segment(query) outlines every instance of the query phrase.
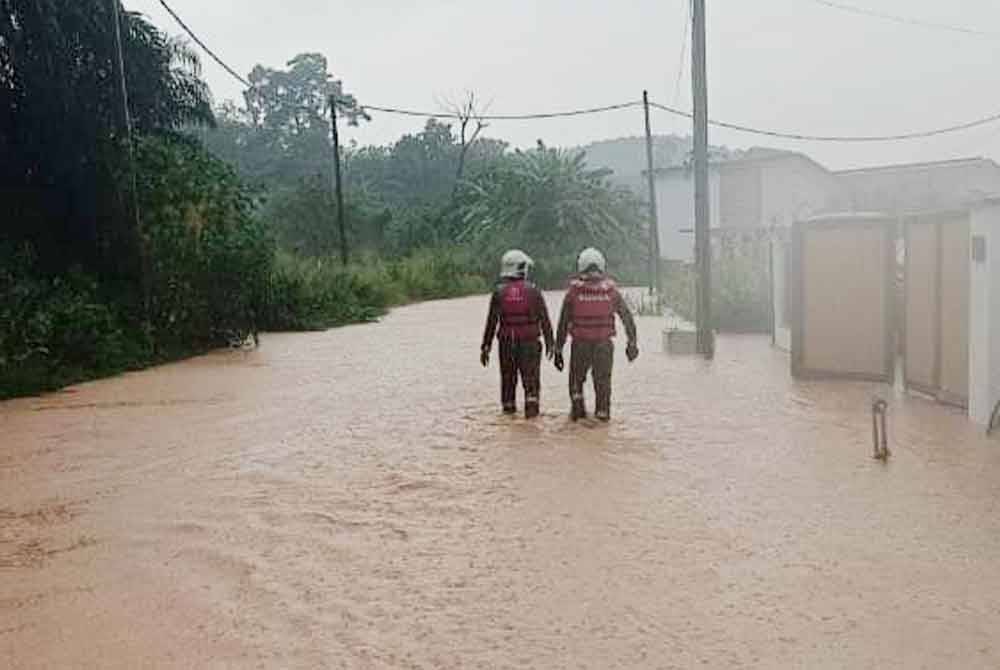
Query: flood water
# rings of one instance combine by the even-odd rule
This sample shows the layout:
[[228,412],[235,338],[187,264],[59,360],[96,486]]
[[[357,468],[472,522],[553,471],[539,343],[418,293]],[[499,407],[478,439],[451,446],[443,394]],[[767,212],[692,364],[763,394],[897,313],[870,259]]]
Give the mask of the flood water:
[[478,346],[487,300],[480,298],[409,306],[375,324],[312,334],[266,335],[258,351],[227,351],[38,398],[0,404],[0,668],[997,668],[1000,664],[1000,448],[955,411],[925,401],[889,396],[892,458],[886,466],[872,459],[870,403],[875,386],[843,383],[798,383],[789,379],[787,358],[759,337],[722,337],[715,362],[662,355],[658,319],[639,319],[642,356],[632,367],[616,360],[612,424],[568,423],[566,378],[548,365],[543,372],[543,418],[532,423],[499,415],[497,370],[478,366]]

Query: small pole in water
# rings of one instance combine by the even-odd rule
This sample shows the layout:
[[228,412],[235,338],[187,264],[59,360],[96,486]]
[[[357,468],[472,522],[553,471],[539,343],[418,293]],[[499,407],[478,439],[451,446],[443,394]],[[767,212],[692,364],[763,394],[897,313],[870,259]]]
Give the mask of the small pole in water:
[[987,428],[986,433],[987,437],[991,436],[993,432],[997,426],[997,421],[1000,416],[1000,401],[994,407]]
[[881,398],[875,398],[872,405],[873,456],[876,460],[887,461],[891,453],[888,447],[887,424],[886,418],[888,406],[887,402]]

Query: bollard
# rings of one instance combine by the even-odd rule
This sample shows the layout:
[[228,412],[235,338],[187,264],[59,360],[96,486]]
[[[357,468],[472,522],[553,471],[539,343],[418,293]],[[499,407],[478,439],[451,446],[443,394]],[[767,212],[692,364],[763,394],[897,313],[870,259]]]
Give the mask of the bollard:
[[888,446],[887,423],[887,414],[888,404],[883,398],[875,398],[872,404],[873,455],[875,459],[880,460],[884,462],[888,460],[890,453]]

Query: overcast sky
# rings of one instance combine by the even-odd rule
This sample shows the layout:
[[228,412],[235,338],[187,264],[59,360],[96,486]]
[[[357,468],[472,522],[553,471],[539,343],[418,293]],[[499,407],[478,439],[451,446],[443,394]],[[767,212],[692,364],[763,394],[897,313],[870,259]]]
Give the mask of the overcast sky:
[[[646,87],[655,100],[673,105],[687,0],[168,0],[189,25],[238,72],[248,72],[256,63],[280,67],[298,52],[319,51],[330,59],[332,71],[363,103],[440,111],[440,99],[471,89],[490,101],[494,113],[550,111],[610,104],[639,98]],[[1000,3],[995,0],[839,0],[877,11],[998,33],[994,39],[904,25],[839,11],[810,0],[708,0],[709,113],[716,119],[785,131],[836,135],[897,133],[946,126],[1000,112]],[[711,130],[710,141],[735,147],[769,146],[801,150],[833,168],[983,155],[1000,159],[999,124],[933,139],[888,144],[852,145],[776,141],[729,131]],[[576,145],[595,140],[642,134],[641,109],[571,119],[493,123],[487,133],[523,146],[541,138],[552,145]],[[424,121],[378,114],[370,124],[346,132],[360,143],[385,143],[420,127]],[[218,101],[240,97],[240,85],[205,56],[205,74]],[[181,32],[156,0],[124,0],[127,8],[146,14],[157,26],[171,33]],[[690,134],[689,121],[657,112],[653,132]],[[691,101],[688,58],[677,104],[687,110]]]

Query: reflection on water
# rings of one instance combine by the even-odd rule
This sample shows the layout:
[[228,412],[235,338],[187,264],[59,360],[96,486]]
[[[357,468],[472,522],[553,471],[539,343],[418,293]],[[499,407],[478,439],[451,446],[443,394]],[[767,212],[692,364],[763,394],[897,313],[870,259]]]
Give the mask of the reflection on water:
[[[998,667],[1000,619],[999,450],[954,411],[867,385],[792,382],[785,357],[769,348],[766,338],[723,337],[714,363],[661,355],[657,320],[639,319],[643,356],[633,367],[617,360],[612,424],[569,423],[566,378],[549,367],[543,371],[543,416],[534,422],[499,415],[497,371],[480,369],[477,359],[485,298],[424,304],[396,311],[382,323],[314,334],[266,336],[259,352],[226,352],[0,407],[0,665],[13,668],[140,667],[425,668]],[[890,399],[891,462],[871,460],[870,401],[875,391]]]

